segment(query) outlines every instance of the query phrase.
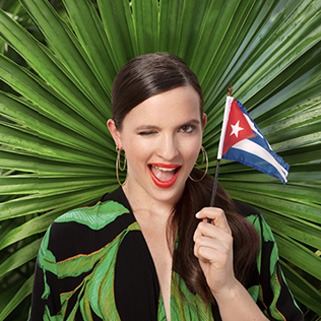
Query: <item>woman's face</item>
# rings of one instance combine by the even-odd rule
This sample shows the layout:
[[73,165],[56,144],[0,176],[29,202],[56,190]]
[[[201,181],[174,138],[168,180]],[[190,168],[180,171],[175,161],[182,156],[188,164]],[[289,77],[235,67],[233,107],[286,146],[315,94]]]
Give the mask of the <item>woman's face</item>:
[[191,86],[183,86],[154,96],[144,101],[131,110],[124,118],[121,131],[117,130],[112,119],[108,121],[108,127],[115,141],[117,147],[125,151],[128,167],[126,187],[127,191],[134,191],[146,200],[149,198],[174,204],[178,201],[184,189],[185,183],[194,166],[199,153],[202,141],[203,127],[206,122],[206,116],[200,114],[200,103],[199,96]]

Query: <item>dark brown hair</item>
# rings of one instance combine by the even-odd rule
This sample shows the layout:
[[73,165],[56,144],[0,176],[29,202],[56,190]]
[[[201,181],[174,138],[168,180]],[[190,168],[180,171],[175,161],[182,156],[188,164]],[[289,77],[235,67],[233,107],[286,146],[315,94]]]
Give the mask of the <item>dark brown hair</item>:
[[[203,97],[201,88],[195,75],[180,57],[166,53],[154,53],[139,56],[128,62],[119,72],[115,79],[112,92],[112,113],[117,128],[121,131],[123,119],[134,107],[153,96],[181,86],[192,86],[199,95],[200,103],[200,113],[203,114]],[[173,254],[173,269],[180,274],[191,291],[200,295],[204,300],[209,302],[214,299],[207,285],[205,278],[198,261],[193,252],[194,245],[193,235],[199,221],[195,217],[195,213],[204,207],[209,206],[213,179],[207,175],[200,183],[188,179],[186,183],[184,193],[176,205],[168,228],[170,248],[174,248],[173,241],[178,238],[178,245]],[[233,236],[234,271],[236,276],[241,283],[245,284],[248,276],[255,263],[259,243],[257,234],[253,226],[241,215],[237,211],[232,200],[224,189],[219,185],[215,203],[215,206],[220,207],[225,211]],[[195,179],[202,177],[203,173],[194,168],[190,175]]]
[[[172,219],[173,225],[178,227],[177,230],[178,246],[174,252],[173,265],[174,270],[177,271],[184,280],[191,291],[198,293],[207,302],[213,301],[212,293],[208,287],[197,258],[194,255],[193,249],[194,247],[193,235],[197,226],[200,221],[196,219],[194,215],[204,207],[209,206],[210,202],[213,185],[213,178],[207,174],[200,183],[196,183],[189,179],[187,180],[183,196],[176,205],[175,211]],[[247,221],[237,210],[234,202],[226,191],[218,184],[218,188],[215,201],[215,206],[223,209],[226,215],[233,237],[233,258],[234,272],[237,279],[245,286],[247,286],[247,281],[255,266],[259,245],[258,235],[252,224]],[[200,179],[204,173],[194,168],[191,175],[194,179]]]
[[201,116],[203,113],[203,97],[201,88],[195,75],[179,57],[166,53],[155,53],[138,56],[127,63],[119,72],[114,81],[112,92],[112,114],[117,128],[121,130],[122,121],[128,112],[142,102],[153,96],[172,89],[183,86],[192,86],[197,93],[200,99],[200,108]]

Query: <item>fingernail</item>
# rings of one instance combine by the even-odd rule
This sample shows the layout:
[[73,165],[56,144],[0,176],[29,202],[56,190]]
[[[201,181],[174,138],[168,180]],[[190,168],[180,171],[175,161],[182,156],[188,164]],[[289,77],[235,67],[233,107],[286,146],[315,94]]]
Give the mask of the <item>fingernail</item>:
[[199,218],[200,217],[200,213],[198,211],[195,215],[196,218]]

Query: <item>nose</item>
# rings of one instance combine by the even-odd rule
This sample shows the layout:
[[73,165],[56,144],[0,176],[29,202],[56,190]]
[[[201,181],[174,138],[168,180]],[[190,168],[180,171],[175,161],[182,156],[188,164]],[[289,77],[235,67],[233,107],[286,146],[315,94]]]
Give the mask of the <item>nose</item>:
[[164,160],[169,161],[173,160],[178,156],[179,152],[179,145],[177,139],[172,135],[163,135],[158,144],[159,144],[158,148],[157,149],[158,156],[160,157]]

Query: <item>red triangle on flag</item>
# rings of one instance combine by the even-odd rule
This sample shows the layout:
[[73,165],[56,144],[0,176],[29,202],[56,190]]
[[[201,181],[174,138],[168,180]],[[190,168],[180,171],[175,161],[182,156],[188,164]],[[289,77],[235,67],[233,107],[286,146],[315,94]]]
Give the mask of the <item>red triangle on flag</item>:
[[248,138],[255,137],[255,135],[242,111],[238,105],[236,100],[233,99],[230,110],[227,122],[226,130],[224,139],[224,143],[222,155],[226,154],[229,149],[235,144],[240,141]]

